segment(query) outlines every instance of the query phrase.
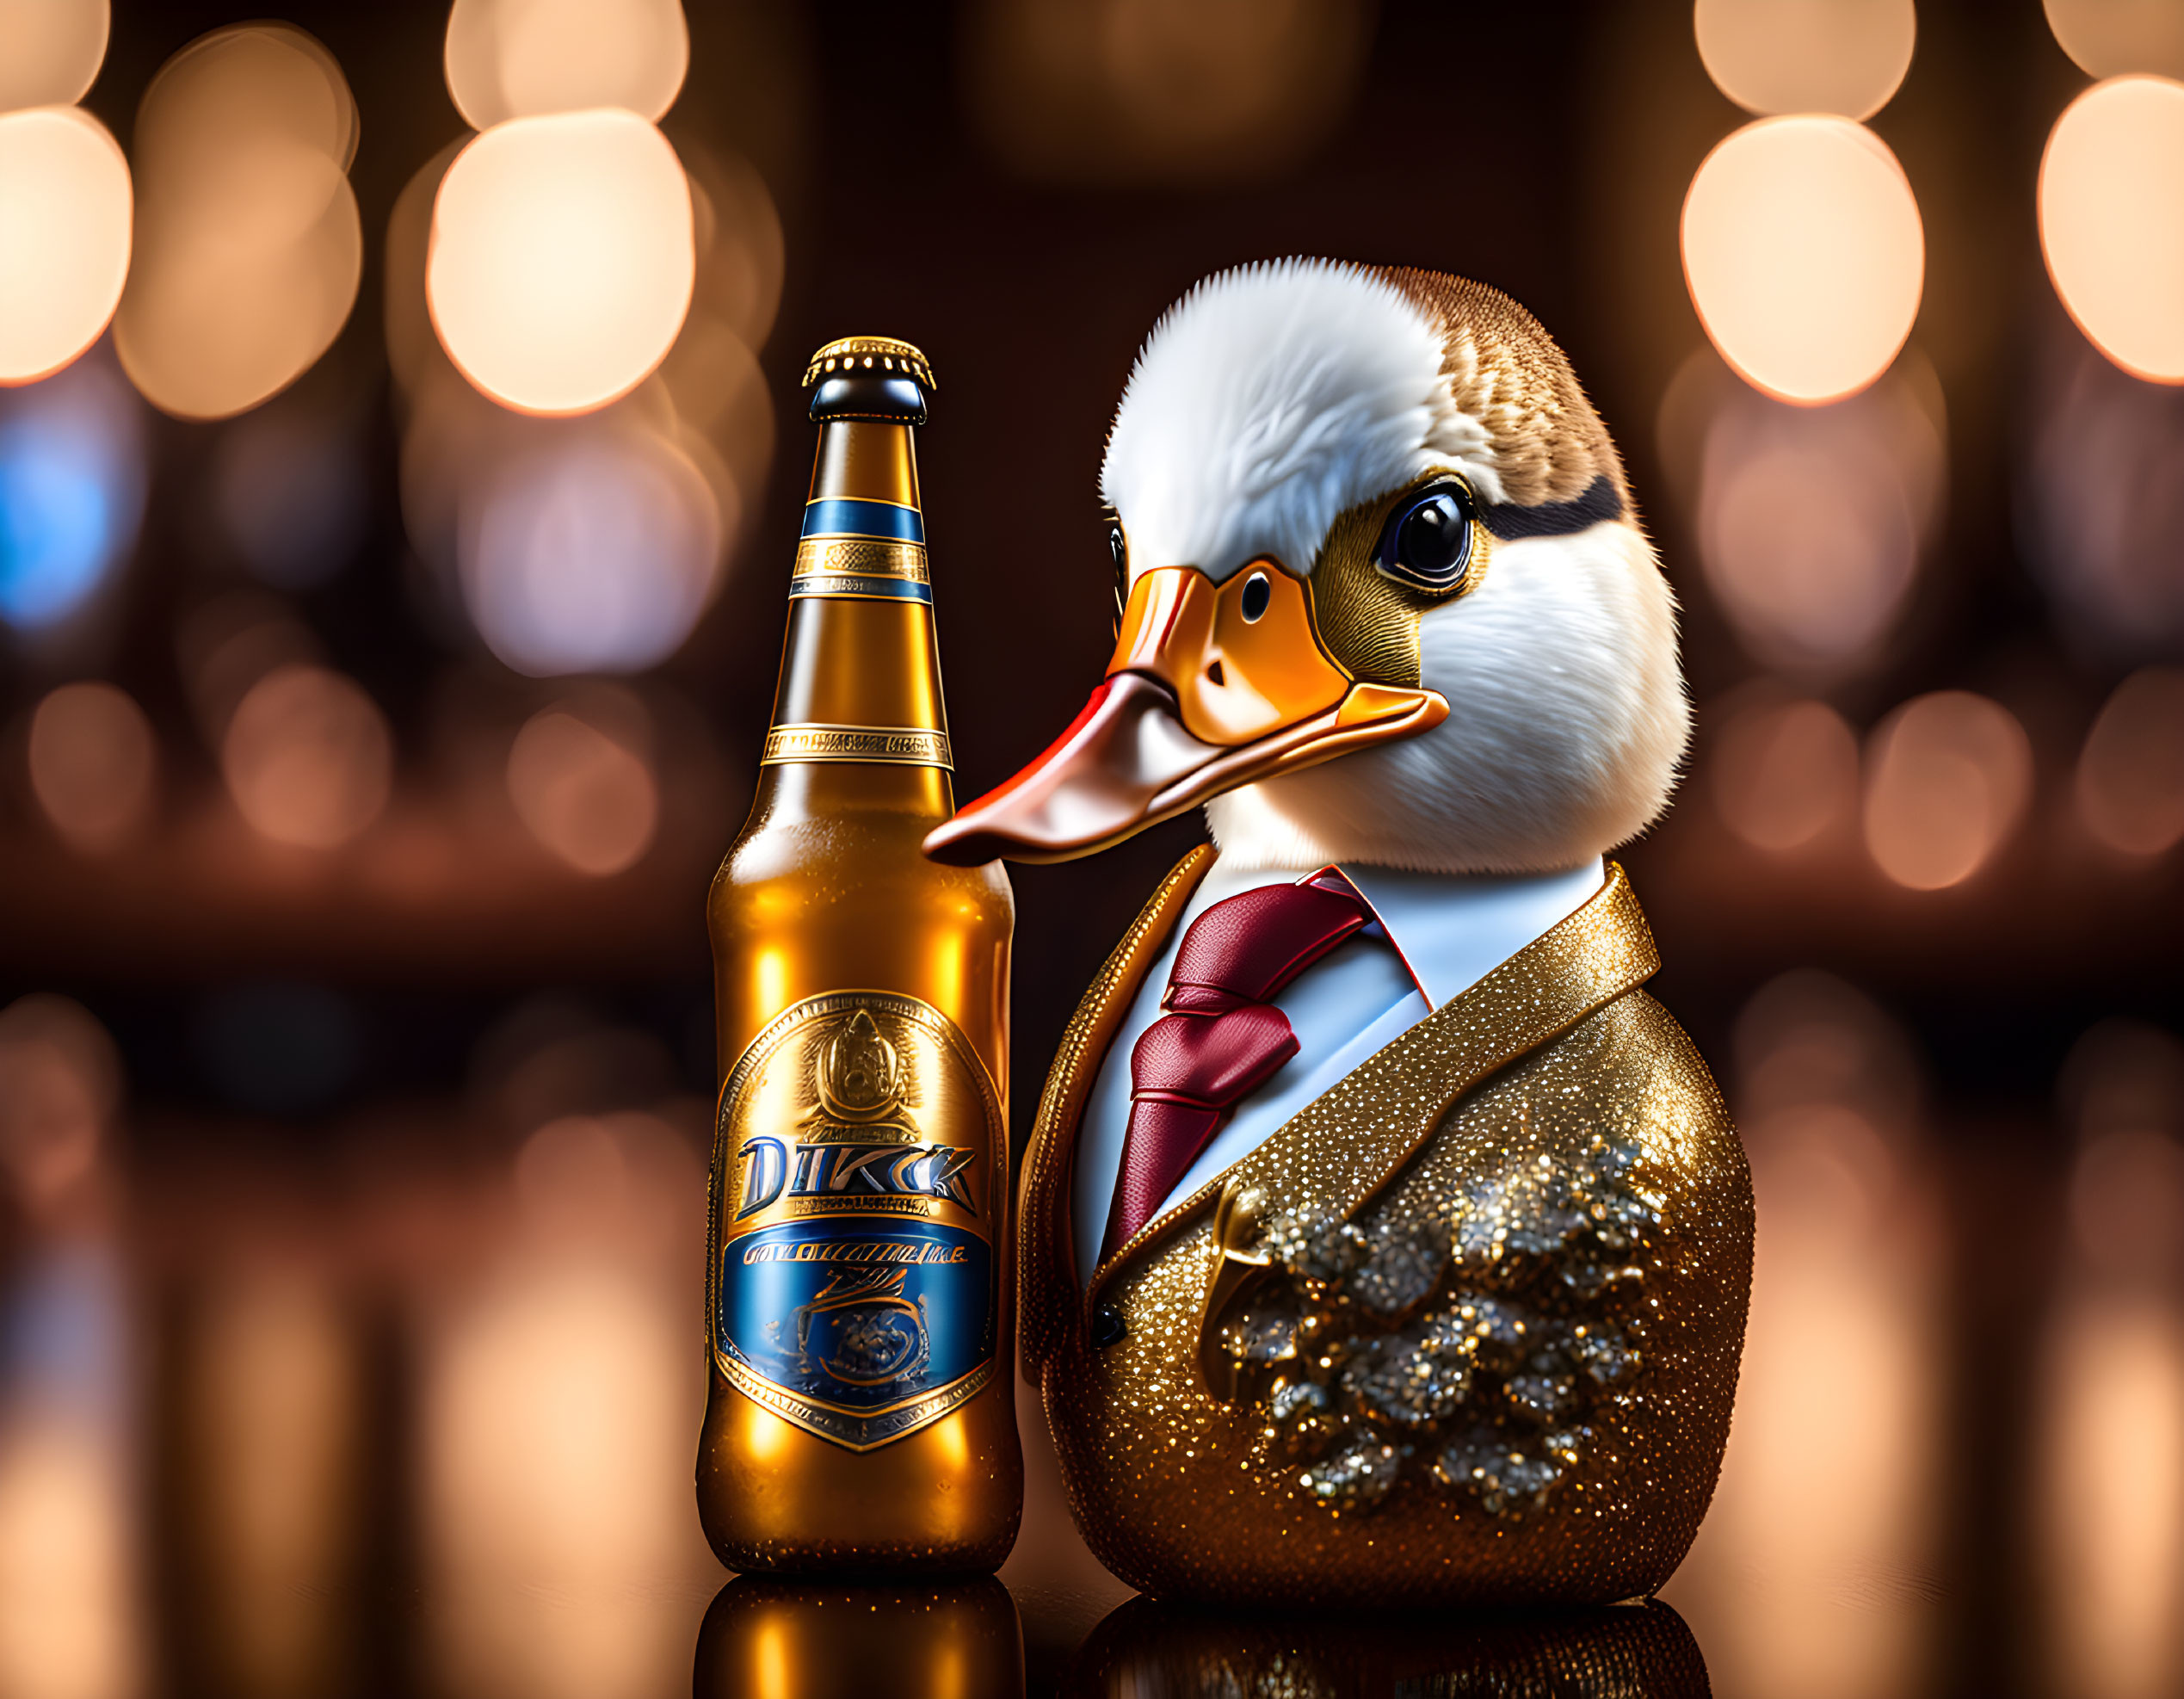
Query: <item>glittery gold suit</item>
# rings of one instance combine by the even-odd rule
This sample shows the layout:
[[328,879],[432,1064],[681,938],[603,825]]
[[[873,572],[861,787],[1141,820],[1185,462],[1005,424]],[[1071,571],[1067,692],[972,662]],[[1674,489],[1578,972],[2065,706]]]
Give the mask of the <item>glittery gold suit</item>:
[[1200,849],[1170,874],[1107,963],[1063,1038],[1026,1158],[1020,1259],[1025,1375],[1040,1387],[1077,1521],[1099,1558],[1126,1582],[1157,1596],[1252,1603],[1601,1603],[1650,1593],[1688,1548],[1712,1492],[1727,1437],[1750,1282],[1753,1216],[1749,1169],[1718,1090],[1685,1034],[1640,987],[1659,965],[1650,935],[1619,867],[1584,906],[1360,1066],[1221,1176],[1147,1225],[1078,1288],[1070,1245],[1070,1193],[1074,1141],[1095,1076],[1135,992],[1213,857]]

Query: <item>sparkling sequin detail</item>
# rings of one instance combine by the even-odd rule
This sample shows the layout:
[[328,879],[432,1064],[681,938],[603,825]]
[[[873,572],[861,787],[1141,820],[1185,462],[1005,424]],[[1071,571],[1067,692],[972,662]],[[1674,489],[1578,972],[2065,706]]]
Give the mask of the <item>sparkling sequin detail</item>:
[[[1437,1484],[1512,1522],[1543,1507],[1564,1475],[1585,1462],[1600,1417],[1633,1394],[1645,1326],[1644,1256],[1663,1227],[1660,1195],[1643,1185],[1640,1146],[1595,1137],[1568,1160],[1542,1151],[1470,1179],[1422,1220],[1407,1191],[1355,1224],[1307,1210],[1277,1220],[1264,1236],[1274,1262],[1268,1280],[1220,1331],[1221,1343],[1264,1412],[1267,1449],[1308,1464],[1299,1478],[1315,1501],[1333,1511],[1372,1509],[1394,1490]],[[1268,1340],[1320,1342],[1305,1352],[1269,1353]],[[1249,1371],[1276,1362],[1297,1366],[1269,1380]],[[1407,1326],[1389,1324],[1423,1307]]]

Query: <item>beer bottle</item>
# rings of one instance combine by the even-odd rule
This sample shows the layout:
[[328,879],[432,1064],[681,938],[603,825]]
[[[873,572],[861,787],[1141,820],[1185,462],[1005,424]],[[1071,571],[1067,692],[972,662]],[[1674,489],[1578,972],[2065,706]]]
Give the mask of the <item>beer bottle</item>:
[[992,1569],[1012,1545],[1021,1514],[1022,1465],[1013,1410],[1006,1092],[1012,891],[999,864],[958,870],[924,857],[922,837],[953,812],[951,769],[913,439],[935,384],[922,354],[893,339],[856,337],[822,347],[805,376],[819,441],[790,588],[783,659],[754,806],[713,880],[708,902],[722,1083],[711,1173],[707,1320],[710,1392],[696,1469],[701,1522],[721,1560],[734,1570],[959,1572]]

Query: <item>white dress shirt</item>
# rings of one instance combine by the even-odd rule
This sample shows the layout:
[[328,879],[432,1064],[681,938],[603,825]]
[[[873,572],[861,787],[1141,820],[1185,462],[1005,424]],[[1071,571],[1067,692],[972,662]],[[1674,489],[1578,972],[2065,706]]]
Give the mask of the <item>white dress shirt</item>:
[[[1467,877],[1419,874],[1348,864],[1339,868],[1374,911],[1374,921],[1301,973],[1272,999],[1289,1019],[1299,1051],[1257,1090],[1243,1097],[1160,1207],[1169,1208],[1235,1163],[1371,1055],[1579,908],[1601,888],[1605,867],[1596,858],[1573,870],[1539,875]],[[1191,924],[1212,905],[1253,889],[1311,876],[1294,870],[1258,869],[1228,874],[1218,860],[1196,890],[1144,980],[1104,1060],[1087,1104],[1077,1145],[1073,1199],[1076,1263],[1080,1280],[1089,1283],[1095,1266],[1120,1165],[1131,1103],[1131,1056],[1140,1036],[1160,1015],[1174,958]]]

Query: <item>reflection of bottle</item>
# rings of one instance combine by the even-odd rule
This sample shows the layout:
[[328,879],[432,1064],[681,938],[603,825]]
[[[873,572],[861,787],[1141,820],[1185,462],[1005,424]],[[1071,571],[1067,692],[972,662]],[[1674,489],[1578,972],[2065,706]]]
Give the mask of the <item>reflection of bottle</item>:
[[832,1586],[746,1576],[724,1586],[707,1612],[697,1644],[693,1691],[699,1699],[1021,1699],[1026,1691],[1021,1637],[1015,1606],[1006,1589],[990,1578],[930,1587]]
[[1706,1665],[1688,1627],[1661,1603],[1496,1616],[1435,1614],[1366,1616],[1294,1612],[1276,1616],[1211,1611],[1138,1598],[1120,1605],[1098,1625],[1072,1659],[1062,1691],[1070,1699],[1106,1699],[1111,1695],[1288,1694],[1617,1694],[1633,1699],[1705,1699],[1710,1690]]
[[708,1320],[713,1379],[697,1471],[700,1516],[722,1560],[739,1570],[991,1567],[1008,1552],[1021,1511],[1021,1467],[1013,1412],[1004,1082],[1012,895],[1000,868],[945,868],[921,855],[922,837],[953,812],[949,760],[912,439],[933,380],[917,349],[881,338],[853,338],[820,349],[807,376],[820,442],[793,574],[782,670],[754,808],[715,880],[709,903],[723,1085],[713,1170]]

